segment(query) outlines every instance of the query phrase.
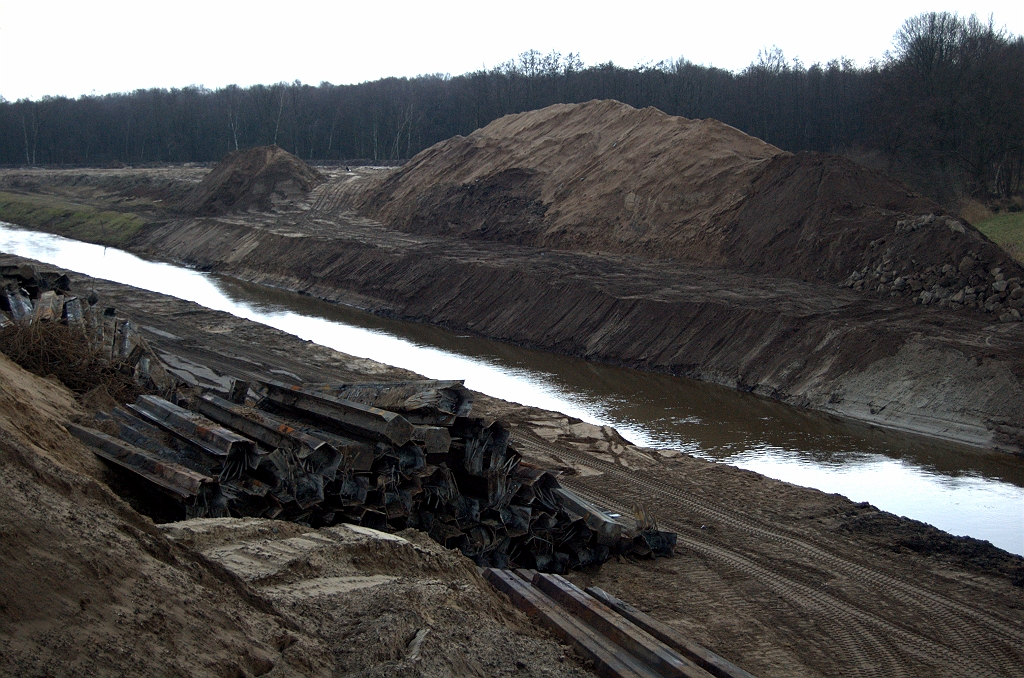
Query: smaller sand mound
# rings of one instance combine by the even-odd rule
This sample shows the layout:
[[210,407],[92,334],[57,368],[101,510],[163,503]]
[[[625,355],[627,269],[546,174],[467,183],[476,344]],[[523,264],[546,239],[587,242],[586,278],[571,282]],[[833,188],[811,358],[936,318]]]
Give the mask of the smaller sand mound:
[[229,153],[184,200],[181,207],[186,212],[198,215],[214,215],[244,211],[272,211],[277,204],[301,198],[325,179],[323,175],[300,159],[275,145],[271,145]]

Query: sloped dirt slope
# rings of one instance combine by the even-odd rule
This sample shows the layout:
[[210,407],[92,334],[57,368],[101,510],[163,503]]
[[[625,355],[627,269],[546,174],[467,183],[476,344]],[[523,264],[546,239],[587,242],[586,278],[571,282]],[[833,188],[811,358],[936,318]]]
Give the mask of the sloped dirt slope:
[[[991,268],[1003,267],[1006,278],[1023,275],[1024,270],[967,222],[955,217],[929,221],[929,229],[896,225],[928,215],[946,216],[938,205],[910,192],[901,182],[838,157],[815,153],[792,155],[715,120],[692,120],[607,100],[558,105],[501,118],[467,136],[452,138],[429,148],[351,201],[357,208],[391,226],[417,233],[507,242],[537,247],[636,255],[837,284],[864,267],[889,267],[908,276],[970,259],[981,284]],[[965,287],[973,281],[958,271],[946,287]],[[900,287],[898,297],[921,291]]]
[[[187,521],[160,527],[128,506],[106,486],[109,472],[61,426],[70,417],[86,416],[67,389],[23,371],[0,354],[0,675],[143,675],[217,676],[450,675],[590,675],[563,648],[534,626],[482,581],[469,561],[413,534],[403,538],[349,530],[313,530],[285,522],[247,520]],[[418,656],[411,656],[410,642],[419,631],[426,631]]]

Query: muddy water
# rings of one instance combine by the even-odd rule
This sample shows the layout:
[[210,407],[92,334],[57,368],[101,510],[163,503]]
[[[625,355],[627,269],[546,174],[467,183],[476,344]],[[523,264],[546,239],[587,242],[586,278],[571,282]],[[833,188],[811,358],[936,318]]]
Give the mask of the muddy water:
[[868,502],[884,510],[926,522],[952,533],[986,539],[1007,550],[1024,555],[1024,460],[845,422],[715,386],[658,374],[623,369],[449,332],[440,328],[382,318],[361,311],[294,294],[141,259],[124,252],[0,225],[0,251],[26,256],[64,268],[177,297],[259,322],[347,353],[410,369],[432,378],[464,378],[469,387],[500,398],[569,414],[593,423],[612,425],[637,444],[681,449],[691,454],[756,471],[771,477]]

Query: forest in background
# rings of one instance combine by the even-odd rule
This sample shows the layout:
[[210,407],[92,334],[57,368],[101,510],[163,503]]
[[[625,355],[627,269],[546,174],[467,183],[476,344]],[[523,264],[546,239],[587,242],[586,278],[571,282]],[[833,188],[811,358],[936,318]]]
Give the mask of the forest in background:
[[153,89],[107,95],[0,102],[0,165],[96,166],[217,161],[232,150],[274,143],[312,162],[397,163],[446,138],[467,134],[501,116],[556,104],[609,98],[690,118],[715,118],[788,151],[819,151],[841,154],[899,176],[915,188],[951,205],[967,196],[990,204],[1017,205],[1024,186],[1024,39],[977,18],[929,12],[907,20],[894,37],[892,51],[864,67],[842,60],[807,66],[796,60],[788,61],[779,49],[762,50],[757,61],[738,73],[692,63],[684,59],[625,68],[610,63],[585,66],[576,55],[530,51],[495,68],[456,76],[438,75],[385,79],[353,85],[281,83],[248,87]]

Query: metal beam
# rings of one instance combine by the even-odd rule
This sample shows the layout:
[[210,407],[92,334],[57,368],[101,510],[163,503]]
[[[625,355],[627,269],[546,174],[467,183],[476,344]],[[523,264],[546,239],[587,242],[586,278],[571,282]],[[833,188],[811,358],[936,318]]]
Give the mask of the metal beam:
[[412,424],[401,415],[374,407],[364,405],[325,394],[304,392],[298,387],[270,380],[259,382],[267,388],[269,399],[276,404],[290,407],[331,420],[342,428],[373,439],[385,441],[397,446],[402,446],[412,439],[414,428]]
[[568,611],[588,624],[611,641],[617,644],[667,678],[711,678],[707,672],[588,594],[561,576],[538,573],[533,577],[533,585],[552,598]]
[[483,575],[495,588],[509,597],[515,606],[530,616],[539,618],[557,637],[573,646],[585,658],[594,662],[595,673],[607,678],[658,678],[656,674],[642,664],[627,652],[570,615],[547,596],[509,571],[487,568]]

